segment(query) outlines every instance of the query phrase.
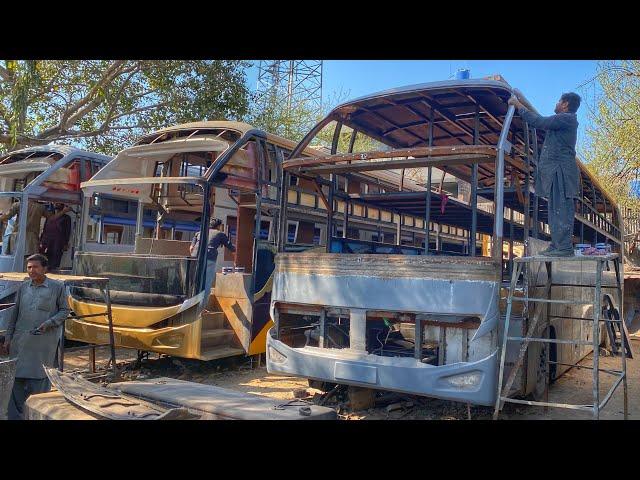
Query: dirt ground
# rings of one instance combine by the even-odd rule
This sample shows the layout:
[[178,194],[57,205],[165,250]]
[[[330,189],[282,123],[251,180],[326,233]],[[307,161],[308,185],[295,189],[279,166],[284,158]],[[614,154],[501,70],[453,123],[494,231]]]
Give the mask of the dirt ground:
[[[282,400],[293,400],[296,396],[305,398],[309,401],[319,401],[323,392],[309,387],[307,380],[277,375],[268,374],[264,365],[258,365],[257,358],[247,358],[239,357],[207,362],[160,357],[153,353],[136,365],[136,351],[117,350],[117,360],[125,380],[155,378],[163,376],[217,386]],[[474,420],[490,420],[493,408],[472,406],[468,409],[466,404],[421,397],[391,394],[380,392],[376,393],[376,407],[365,410],[351,410],[346,389],[338,389],[324,404],[337,409],[340,419],[359,420],[382,420],[386,419],[407,420],[467,420],[469,415]],[[573,368],[551,386],[549,401],[561,403],[590,404],[592,396],[591,370]],[[590,412],[552,408],[545,412],[543,408],[523,405],[507,404],[499,418],[512,420],[549,419],[592,419]],[[627,360],[628,382],[628,401],[629,419],[640,419],[640,339],[634,337],[632,344],[636,359]],[[623,420],[623,401],[622,388],[619,388],[601,413],[601,419]],[[84,370],[88,368],[90,354],[86,350],[65,353],[65,371]],[[98,347],[96,353],[98,372],[106,367],[108,356],[108,347]],[[600,374],[600,399],[604,398],[613,381],[610,375]],[[621,358],[609,356],[601,358],[601,368],[619,369]],[[580,364],[588,366],[592,364],[590,355]]]

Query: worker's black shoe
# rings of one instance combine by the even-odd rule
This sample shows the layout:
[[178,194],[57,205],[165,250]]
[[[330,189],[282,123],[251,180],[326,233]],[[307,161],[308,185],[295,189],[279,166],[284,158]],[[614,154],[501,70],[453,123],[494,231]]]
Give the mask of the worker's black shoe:
[[544,254],[545,256],[558,257],[570,257],[574,256],[574,250],[572,249],[565,249],[561,250],[553,249]]

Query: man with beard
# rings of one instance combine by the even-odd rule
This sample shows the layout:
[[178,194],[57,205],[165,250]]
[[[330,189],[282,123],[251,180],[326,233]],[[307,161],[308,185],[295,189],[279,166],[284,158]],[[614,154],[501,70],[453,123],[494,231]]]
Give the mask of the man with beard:
[[531,127],[545,131],[545,138],[538,162],[535,188],[538,195],[549,199],[548,220],[551,236],[551,246],[539,254],[549,256],[573,256],[572,240],[575,210],[574,198],[578,196],[580,176],[575,151],[578,123],[576,113],[581,101],[580,97],[574,93],[563,93],[555,107],[555,115],[544,117],[526,108],[514,94],[507,103],[516,107],[520,115]]
[[39,254],[27,258],[27,272],[30,278],[22,282],[16,294],[15,303],[9,319],[7,330],[0,354],[8,354],[12,358],[17,358],[15,380],[9,407],[9,420],[17,420],[23,418],[24,404],[28,397],[33,394],[50,391],[50,384],[42,365],[49,367],[56,366],[58,347],[64,322],[70,312],[64,283],[47,278],[47,258]]

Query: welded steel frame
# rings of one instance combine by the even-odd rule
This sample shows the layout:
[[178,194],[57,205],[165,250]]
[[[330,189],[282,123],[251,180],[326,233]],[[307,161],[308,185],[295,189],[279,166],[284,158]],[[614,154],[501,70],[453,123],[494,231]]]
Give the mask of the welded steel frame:
[[[425,115],[411,106],[408,100],[399,100],[394,103],[385,98],[376,106],[358,107],[360,112],[365,112],[390,125],[383,133],[383,137],[367,132],[370,137],[388,144],[384,136],[392,132],[408,131],[416,140],[408,146],[407,151],[427,141],[431,147],[441,138],[457,138],[464,145],[486,145],[492,142],[487,136],[499,133],[484,119],[489,118],[501,127],[494,175],[504,181],[506,164],[504,158],[500,160],[502,145],[502,157],[506,148],[520,154],[523,158],[522,165],[518,167],[509,159],[509,171],[514,173],[519,182],[523,181],[526,194],[522,207],[525,221],[524,230],[535,238],[540,236],[539,200],[535,190],[531,188],[531,172],[537,175],[537,163],[540,138],[536,130],[524,125],[520,133],[504,128],[509,113],[502,122],[483,105],[483,101],[470,95],[468,87],[450,92],[447,101],[451,101],[455,95],[457,103],[444,105],[433,97],[423,92],[419,92],[419,101],[428,109],[429,119],[403,124],[396,124],[380,113],[389,105],[396,105],[416,115]],[[339,114],[340,106],[314,127],[304,138],[292,154],[292,159],[296,160],[300,146],[306,146],[311,139],[331,121],[342,122]],[[477,199],[479,181],[488,181],[490,170],[484,171],[482,165],[472,164],[471,176],[465,177],[452,173],[456,177],[469,181],[476,190],[476,195],[471,195]],[[345,159],[349,164],[340,168],[321,161],[316,167],[315,176],[322,173],[343,174],[357,170],[358,166],[350,165],[352,161]],[[496,212],[505,206],[504,185],[499,186],[499,181],[493,183]],[[616,238],[617,228],[611,223],[597,215],[597,220],[602,226],[591,224],[601,235],[604,227],[611,230],[610,239]],[[461,107],[474,107],[475,113],[464,118],[454,118],[446,109]],[[408,160],[397,162],[392,168],[413,168],[416,164]],[[352,147],[359,130],[350,125],[353,130],[350,143],[351,160],[356,160],[355,154],[352,154]],[[406,129],[427,125],[426,135],[418,135]],[[499,228],[494,229],[494,246],[501,242],[503,231]],[[430,239],[429,222],[425,221],[425,246],[427,247]],[[434,126],[448,135],[444,137],[435,136]],[[498,99],[497,94],[487,86],[486,91]],[[398,156],[407,156],[412,154],[404,151],[398,151]],[[429,220],[430,207],[425,213],[425,219]],[[469,232],[469,246],[472,242],[472,232]],[[447,128],[456,129],[460,134],[456,134]],[[504,223],[498,220],[497,227],[502,227]],[[476,249],[469,248],[469,253],[473,255]],[[590,185],[595,196],[597,189]],[[604,201],[604,195],[600,194],[600,200]],[[510,134],[512,142],[506,141]],[[508,118],[510,123],[514,113]],[[503,171],[498,171],[499,163]],[[343,228],[343,237],[347,230]],[[307,173],[312,174],[310,168]],[[497,256],[495,250],[492,255]],[[595,198],[591,201],[596,204]]]
[[[591,412],[593,420],[599,420],[601,411],[607,404],[621,383],[623,387],[623,411],[624,419],[628,419],[628,384],[624,338],[621,338],[621,367],[620,371],[599,368],[600,324],[624,324],[624,319],[622,315],[617,319],[603,318],[601,306],[603,285],[602,280],[603,269],[609,261],[613,262],[616,276],[616,289],[619,305],[622,305],[623,293],[620,254],[610,254],[605,256],[559,258],[539,256],[535,257],[526,257],[515,259],[508,295],[498,377],[496,401],[494,409],[493,420],[497,419],[500,411],[505,403],[511,403],[578,410]],[[592,347],[592,367],[576,364],[568,364],[546,360],[552,364],[560,364],[578,368],[592,369],[592,405],[580,405],[548,401],[548,378],[545,379],[545,401],[533,401],[511,398],[508,395],[518,371],[521,367],[527,350],[531,342],[554,344],[588,345]],[[551,303],[569,305],[593,305],[593,318],[579,318],[565,317],[569,320],[591,321],[592,325],[592,341],[586,341],[574,339],[562,340],[533,336],[539,329],[536,323],[541,316],[536,316],[529,326],[525,336],[512,337],[508,335],[511,313],[514,300],[526,304],[535,302],[544,303],[550,308]],[[553,261],[596,262],[595,283],[589,287],[593,288],[593,300],[567,300],[550,298],[551,290],[554,285],[552,274],[552,265]],[[521,297],[513,296],[520,273],[526,274],[525,267],[529,267],[534,263],[545,263],[547,273],[546,294],[541,298],[531,298],[526,294]],[[507,345],[509,341],[521,342],[519,354],[505,383],[503,384],[505,368]],[[601,402],[599,388],[601,372],[614,376],[616,379]],[[548,325],[550,316],[547,308],[546,320],[542,326]]]

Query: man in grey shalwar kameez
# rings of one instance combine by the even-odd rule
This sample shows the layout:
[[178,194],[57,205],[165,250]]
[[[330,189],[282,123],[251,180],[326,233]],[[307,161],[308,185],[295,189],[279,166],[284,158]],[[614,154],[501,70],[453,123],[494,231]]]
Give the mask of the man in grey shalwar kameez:
[[564,93],[555,107],[555,115],[543,117],[529,110],[514,96],[510,98],[508,103],[516,107],[520,115],[531,127],[545,131],[545,139],[539,157],[536,180],[536,194],[548,198],[549,225],[551,236],[551,246],[540,254],[551,256],[573,256],[572,240],[575,209],[574,199],[578,196],[580,176],[575,151],[578,124],[576,112],[580,105],[581,98],[576,93]]
[[15,381],[10,401],[8,416],[10,420],[22,419],[24,403],[31,394],[46,392],[50,390],[50,384],[42,365],[50,367],[56,365],[58,344],[61,337],[61,328],[70,311],[64,284],[46,277],[47,258],[37,253],[27,259],[27,269],[30,279],[23,282],[16,293],[15,306],[10,317],[3,347],[12,358],[17,358]]

